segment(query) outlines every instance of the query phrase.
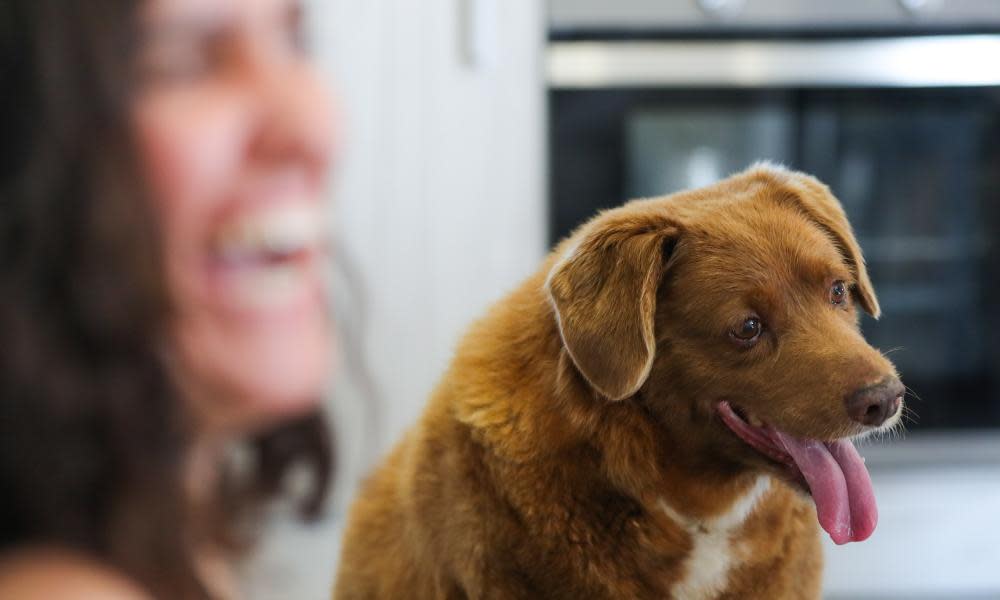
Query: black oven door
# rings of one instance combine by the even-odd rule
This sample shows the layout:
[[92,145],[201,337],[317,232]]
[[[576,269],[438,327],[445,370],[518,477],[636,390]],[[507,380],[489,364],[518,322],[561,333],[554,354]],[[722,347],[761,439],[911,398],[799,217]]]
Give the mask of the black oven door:
[[[888,76],[881,86],[873,71],[858,80],[840,67],[827,69],[825,78],[809,71],[762,74],[742,80],[724,72],[712,76],[712,61],[703,58],[697,74],[656,72],[646,79],[605,66],[610,74],[603,85],[591,72],[574,84],[550,67],[551,237],[555,242],[596,211],[635,197],[658,195],[710,183],[760,160],[770,160],[812,173],[828,184],[844,205],[862,245],[883,309],[883,319],[862,322],[867,339],[890,355],[914,394],[908,401],[917,416],[907,428],[923,430],[1000,427],[1000,277],[1000,77],[970,80],[966,72],[926,69],[909,84]],[[967,59],[983,61],[979,53]]]

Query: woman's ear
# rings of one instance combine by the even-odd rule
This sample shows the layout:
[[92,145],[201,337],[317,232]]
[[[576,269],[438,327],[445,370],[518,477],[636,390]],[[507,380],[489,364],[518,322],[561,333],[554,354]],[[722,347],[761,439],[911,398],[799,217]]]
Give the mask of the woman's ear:
[[677,224],[663,214],[640,204],[605,213],[584,227],[581,240],[550,272],[546,285],[555,313],[564,346],[579,372],[601,394],[613,400],[624,399],[634,394],[649,376],[655,351],[654,318],[657,291],[667,259],[665,249],[672,248],[679,231]]

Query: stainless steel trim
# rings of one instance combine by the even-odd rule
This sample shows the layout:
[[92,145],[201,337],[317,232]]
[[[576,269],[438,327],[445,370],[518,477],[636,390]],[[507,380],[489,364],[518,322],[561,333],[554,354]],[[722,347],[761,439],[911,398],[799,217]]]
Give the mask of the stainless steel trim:
[[996,0],[918,0],[924,6],[914,11],[904,7],[906,3],[917,4],[916,0],[799,0],[712,0],[712,5],[728,4],[725,10],[704,10],[699,4],[710,4],[706,1],[678,0],[547,0],[550,27],[563,31],[587,30],[618,31],[640,30],[673,31],[696,31],[702,27],[737,31],[745,29],[780,31],[809,31],[817,29],[848,31],[852,29],[906,31],[953,27],[967,28],[978,27],[980,32],[1000,26],[1000,11]]
[[1000,85],[1000,34],[978,34],[923,37],[785,41],[781,40],[584,42],[557,42],[550,44],[547,53],[547,80],[552,88],[670,87],[951,87]]

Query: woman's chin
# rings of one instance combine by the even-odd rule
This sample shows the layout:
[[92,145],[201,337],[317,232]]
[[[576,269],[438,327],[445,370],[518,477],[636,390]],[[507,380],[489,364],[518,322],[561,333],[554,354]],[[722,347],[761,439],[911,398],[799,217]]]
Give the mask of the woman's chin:
[[309,328],[293,328],[264,335],[243,335],[236,339],[226,339],[221,336],[211,341],[201,338],[199,347],[186,353],[188,367],[183,378],[189,384],[192,406],[200,429],[236,434],[245,434],[269,428],[312,411],[320,404],[328,387],[333,369],[333,347],[330,333],[324,321]]

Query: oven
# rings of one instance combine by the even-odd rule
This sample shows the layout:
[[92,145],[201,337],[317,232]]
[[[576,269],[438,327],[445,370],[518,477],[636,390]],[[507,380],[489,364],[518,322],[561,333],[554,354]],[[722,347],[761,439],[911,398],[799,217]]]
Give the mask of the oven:
[[916,414],[904,439],[862,448],[871,466],[882,511],[879,528],[869,543],[828,550],[827,595],[842,598],[1000,597],[1000,327],[1000,2],[993,0],[704,0],[599,2],[587,0],[552,0],[546,61],[549,109],[550,237],[554,243],[595,212],[630,199],[704,185],[764,159],[812,173],[829,185],[845,207],[863,249],[885,315],[878,321],[865,317],[862,325],[867,339],[889,354],[912,392],[907,401]]

